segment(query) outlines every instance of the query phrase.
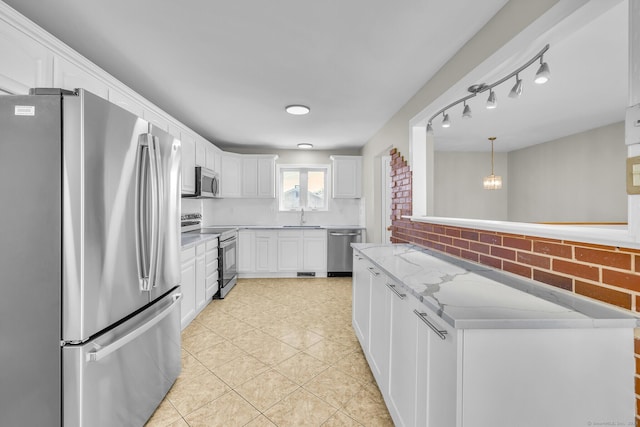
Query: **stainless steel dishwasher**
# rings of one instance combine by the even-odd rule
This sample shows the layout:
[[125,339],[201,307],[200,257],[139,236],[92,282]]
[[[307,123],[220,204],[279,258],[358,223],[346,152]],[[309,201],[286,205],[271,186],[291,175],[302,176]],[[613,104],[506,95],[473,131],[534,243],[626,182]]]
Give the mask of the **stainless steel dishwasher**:
[[328,229],[327,260],[327,271],[328,277],[352,276],[352,252],[351,243],[360,243],[362,240],[362,229],[348,229]]

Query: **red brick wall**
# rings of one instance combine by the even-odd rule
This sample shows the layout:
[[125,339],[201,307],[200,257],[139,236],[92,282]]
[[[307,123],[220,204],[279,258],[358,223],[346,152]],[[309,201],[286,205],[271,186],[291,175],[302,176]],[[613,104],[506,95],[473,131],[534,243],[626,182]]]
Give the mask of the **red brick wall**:
[[[410,221],[401,217],[412,214],[411,200],[412,196],[412,176],[407,163],[396,149],[391,149],[391,171],[392,179],[392,243],[411,243],[499,269],[638,312],[640,311],[640,250],[529,236]],[[636,340],[636,412],[638,422],[640,419],[640,340]]]

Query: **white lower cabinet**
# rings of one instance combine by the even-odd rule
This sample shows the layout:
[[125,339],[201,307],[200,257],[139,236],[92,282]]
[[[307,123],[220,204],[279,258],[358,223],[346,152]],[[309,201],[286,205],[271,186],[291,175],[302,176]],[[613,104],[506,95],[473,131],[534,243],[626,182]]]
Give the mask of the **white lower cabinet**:
[[371,280],[369,268],[372,266],[365,258],[354,252],[352,279],[353,285],[353,295],[352,322],[356,335],[360,342],[362,347],[366,354],[369,347],[369,331],[370,309],[371,287]]
[[389,321],[390,305],[391,300],[389,294],[391,292],[388,287],[392,285],[384,275],[374,268],[368,272],[371,276],[370,303],[370,325],[369,348],[368,360],[373,374],[381,390],[386,390],[389,383],[390,334],[389,331],[390,325]]
[[183,249],[181,253],[181,272],[182,276],[181,285],[182,298],[181,303],[181,326],[183,330],[195,317],[196,309],[196,247],[190,247],[192,248]]
[[396,283],[360,254],[354,251],[353,296],[353,326],[395,425],[405,427],[522,427],[594,425],[607,419],[614,425],[634,425],[634,398],[621,390],[633,390],[633,365],[625,354],[633,354],[633,331],[619,328],[551,328],[529,329],[497,328],[454,328],[422,303],[401,284]]
[[238,236],[238,272],[241,277],[296,277],[300,272],[311,273],[317,277],[326,277],[327,271],[327,241],[326,230],[311,230],[272,228],[258,229],[240,229]]
[[196,316],[196,315],[210,303],[213,296],[218,290],[218,253],[217,249],[218,243],[218,239],[214,239],[199,244],[194,247],[183,249],[181,255],[182,269],[182,276],[181,289],[183,297],[181,303],[181,326],[183,330]]

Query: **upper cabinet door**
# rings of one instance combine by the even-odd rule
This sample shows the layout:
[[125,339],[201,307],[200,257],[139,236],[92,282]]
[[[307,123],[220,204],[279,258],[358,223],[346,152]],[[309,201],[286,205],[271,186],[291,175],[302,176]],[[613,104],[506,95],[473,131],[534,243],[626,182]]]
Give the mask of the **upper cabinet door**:
[[53,55],[47,48],[13,27],[8,25],[2,25],[0,29],[0,73],[0,94],[27,94],[30,88],[37,87],[48,87],[53,86]]
[[258,193],[258,160],[256,156],[243,156],[242,161],[243,166],[242,183],[242,197],[251,198],[257,197]]
[[54,62],[54,86],[69,90],[73,90],[77,88],[82,88],[104,99],[109,99],[109,86],[103,81],[87,70],[85,70],[74,64],[60,57],[55,57]]
[[221,197],[226,198],[237,198],[241,197],[242,158],[241,155],[237,154],[223,152],[221,159],[220,189]]
[[331,156],[333,172],[332,189],[332,198],[361,198],[362,194],[361,184],[362,170],[362,156]]
[[257,161],[257,197],[264,198],[276,198],[276,189],[275,164],[277,156],[268,156],[264,157],[260,156]]
[[186,132],[184,130],[181,134],[182,158],[181,162],[182,168],[182,185],[181,190],[182,194],[194,194],[196,185],[195,175],[196,155],[196,141],[194,137]]

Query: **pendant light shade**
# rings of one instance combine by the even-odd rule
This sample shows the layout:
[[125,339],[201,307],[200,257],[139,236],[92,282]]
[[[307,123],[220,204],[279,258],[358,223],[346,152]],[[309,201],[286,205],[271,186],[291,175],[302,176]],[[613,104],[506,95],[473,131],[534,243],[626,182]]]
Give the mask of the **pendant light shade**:
[[445,113],[443,113],[443,117],[442,126],[443,128],[447,128],[450,127],[451,123],[449,117],[449,115]]
[[487,100],[486,104],[486,108],[489,109],[495,109],[497,106],[497,101],[495,93],[491,88],[490,90],[490,94]]
[[464,107],[462,117],[465,118],[471,118],[472,116],[471,110],[469,106],[469,105],[466,104],[466,100],[464,103]]
[[511,98],[519,98],[522,93],[523,87],[522,80],[518,77],[520,76],[516,75],[516,83],[512,89],[511,90],[508,96]]
[[543,58],[541,56],[540,60],[541,64],[537,71],[535,76],[534,81],[537,84],[543,84],[547,82],[550,78],[550,72],[548,64],[545,62],[543,62]]
[[483,182],[483,188],[489,190],[496,190],[502,188],[502,177],[494,174],[494,141],[497,137],[490,137],[488,138],[491,142],[491,174],[484,177]]

